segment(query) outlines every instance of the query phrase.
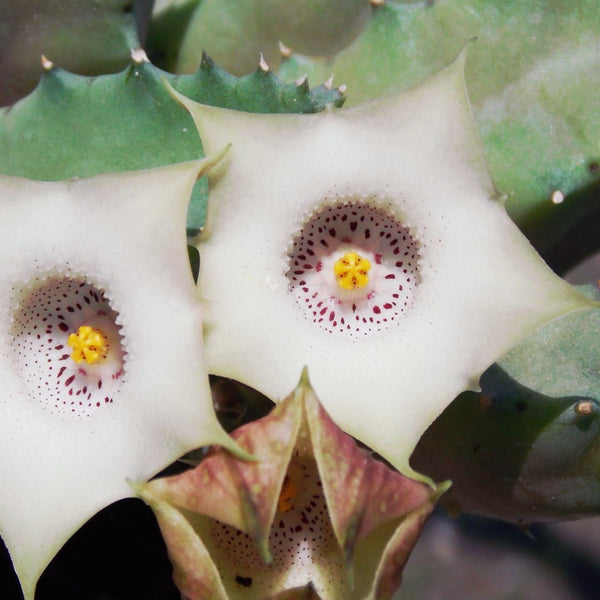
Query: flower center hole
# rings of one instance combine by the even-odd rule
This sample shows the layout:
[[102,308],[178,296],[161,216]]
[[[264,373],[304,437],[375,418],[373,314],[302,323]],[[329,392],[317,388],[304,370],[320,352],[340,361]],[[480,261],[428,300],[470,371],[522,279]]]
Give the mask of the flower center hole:
[[314,324],[330,333],[356,339],[385,330],[397,323],[412,307],[415,293],[419,283],[419,244],[410,228],[388,208],[386,203],[373,197],[357,199],[342,197],[334,201],[327,199],[305,222],[293,237],[293,241],[288,251],[288,268],[286,275],[292,296],[304,316]]
[[333,269],[338,285],[342,288],[348,290],[356,288],[363,288],[368,284],[369,280],[368,273],[371,267],[370,262],[355,252],[346,252],[343,256],[334,263]]
[[90,416],[101,407],[113,404],[122,385],[125,366],[125,353],[123,349],[123,339],[117,313],[112,307],[105,291],[80,277],[52,276],[45,279],[36,278],[29,284],[13,290],[15,309],[12,316],[11,341],[15,366],[23,383],[27,396],[41,404],[52,413],[79,417]]

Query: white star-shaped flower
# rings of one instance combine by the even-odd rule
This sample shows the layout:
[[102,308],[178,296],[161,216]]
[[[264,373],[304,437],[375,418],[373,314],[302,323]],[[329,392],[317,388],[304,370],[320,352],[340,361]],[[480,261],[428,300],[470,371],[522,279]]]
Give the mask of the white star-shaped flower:
[[227,164],[213,173],[206,228],[199,241],[202,265],[198,287],[207,304],[206,352],[209,371],[247,383],[276,400],[284,398],[304,364],[308,366],[315,390],[334,420],[346,431],[376,450],[402,471],[410,475],[409,455],[427,426],[462,389],[476,388],[480,372],[533,328],[565,312],[591,306],[589,302],[551,272],[508,217],[491,183],[473,121],[463,81],[464,53],[454,64],[417,88],[355,107],[312,115],[255,115],[201,105],[179,97],[193,116],[206,149],[211,152],[230,141],[233,146]]
[[218,424],[212,406],[202,347],[202,312],[187,260],[185,229],[187,203],[194,181],[215,162],[207,159],[152,170],[108,175],[56,184],[0,176],[0,441],[2,493],[0,497],[0,532],[10,552],[27,600],[32,600],[39,575],[68,537],[96,512],[115,500],[133,495],[126,479],[146,480],[188,450],[211,442],[233,449],[234,445]]

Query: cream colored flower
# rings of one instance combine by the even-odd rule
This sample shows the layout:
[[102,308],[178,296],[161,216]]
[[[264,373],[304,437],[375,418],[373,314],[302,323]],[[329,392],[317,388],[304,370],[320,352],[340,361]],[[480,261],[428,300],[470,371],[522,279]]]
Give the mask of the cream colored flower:
[[192,185],[214,162],[208,159],[145,171],[109,175],[58,183],[45,183],[0,176],[0,441],[2,493],[0,497],[0,532],[10,552],[27,600],[32,600],[39,575],[68,537],[96,512],[113,501],[132,495],[125,479],[146,480],[188,450],[211,442],[235,447],[216,421],[210,398],[201,342],[202,312],[187,261],[185,230],[186,209]]
[[207,304],[206,353],[210,372],[239,380],[277,400],[284,397],[303,365],[308,365],[316,392],[336,423],[409,474],[409,455],[426,427],[461,390],[476,388],[481,372],[529,331],[560,314],[592,305],[550,271],[507,215],[493,188],[473,123],[463,77],[464,53],[454,64],[415,89],[348,109],[330,110],[314,115],[255,115],[201,105],[180,97],[194,118],[206,149],[210,152],[232,141],[228,163],[212,175],[207,225],[199,241],[202,265],[198,287]]

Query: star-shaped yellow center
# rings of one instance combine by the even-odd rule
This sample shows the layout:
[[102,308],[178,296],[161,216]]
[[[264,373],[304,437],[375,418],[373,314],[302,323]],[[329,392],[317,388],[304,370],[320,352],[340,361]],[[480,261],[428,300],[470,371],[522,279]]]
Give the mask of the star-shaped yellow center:
[[101,330],[85,325],[79,327],[78,331],[69,335],[67,343],[74,350],[70,356],[78,364],[85,360],[86,363],[91,365],[97,363],[106,358],[108,350],[108,340]]
[[368,275],[371,265],[369,261],[354,251],[346,252],[346,253],[334,263],[334,273],[339,286],[347,290],[351,290],[355,288],[364,288],[368,283],[369,279]]

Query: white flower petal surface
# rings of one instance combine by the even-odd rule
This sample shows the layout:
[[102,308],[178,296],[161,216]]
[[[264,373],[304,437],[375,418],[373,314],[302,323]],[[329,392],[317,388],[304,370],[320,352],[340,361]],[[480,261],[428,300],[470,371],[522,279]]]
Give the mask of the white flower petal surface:
[[[187,260],[185,226],[187,204],[194,181],[211,163],[208,159],[152,170],[117,174],[59,183],[41,183],[18,178],[0,177],[0,382],[0,448],[3,491],[0,497],[0,531],[12,557],[27,600],[33,599],[37,578],[67,538],[98,510],[118,499],[133,496],[126,480],[146,480],[190,449],[210,443],[234,445],[216,422],[211,402],[201,340],[202,312]],[[76,363],[69,355],[68,336],[86,323],[103,332],[107,342],[106,359],[98,364]]]
[[[248,383],[276,400],[284,397],[302,366],[308,366],[314,388],[332,417],[343,429],[376,450],[403,472],[412,474],[408,461],[412,450],[427,426],[462,389],[475,388],[482,371],[530,330],[561,314],[590,304],[550,271],[505,213],[496,196],[474,128],[463,77],[464,53],[454,64],[417,88],[356,107],[312,115],[252,115],[200,105],[180,98],[193,115],[208,153],[231,141],[229,161],[213,174],[207,226],[199,245],[201,256],[200,292],[207,302],[206,354],[210,372]],[[369,281],[347,290],[337,288],[331,265],[352,249],[370,262]],[[403,274],[412,280],[390,291],[389,280]],[[401,246],[402,261],[394,259],[394,247]]]

